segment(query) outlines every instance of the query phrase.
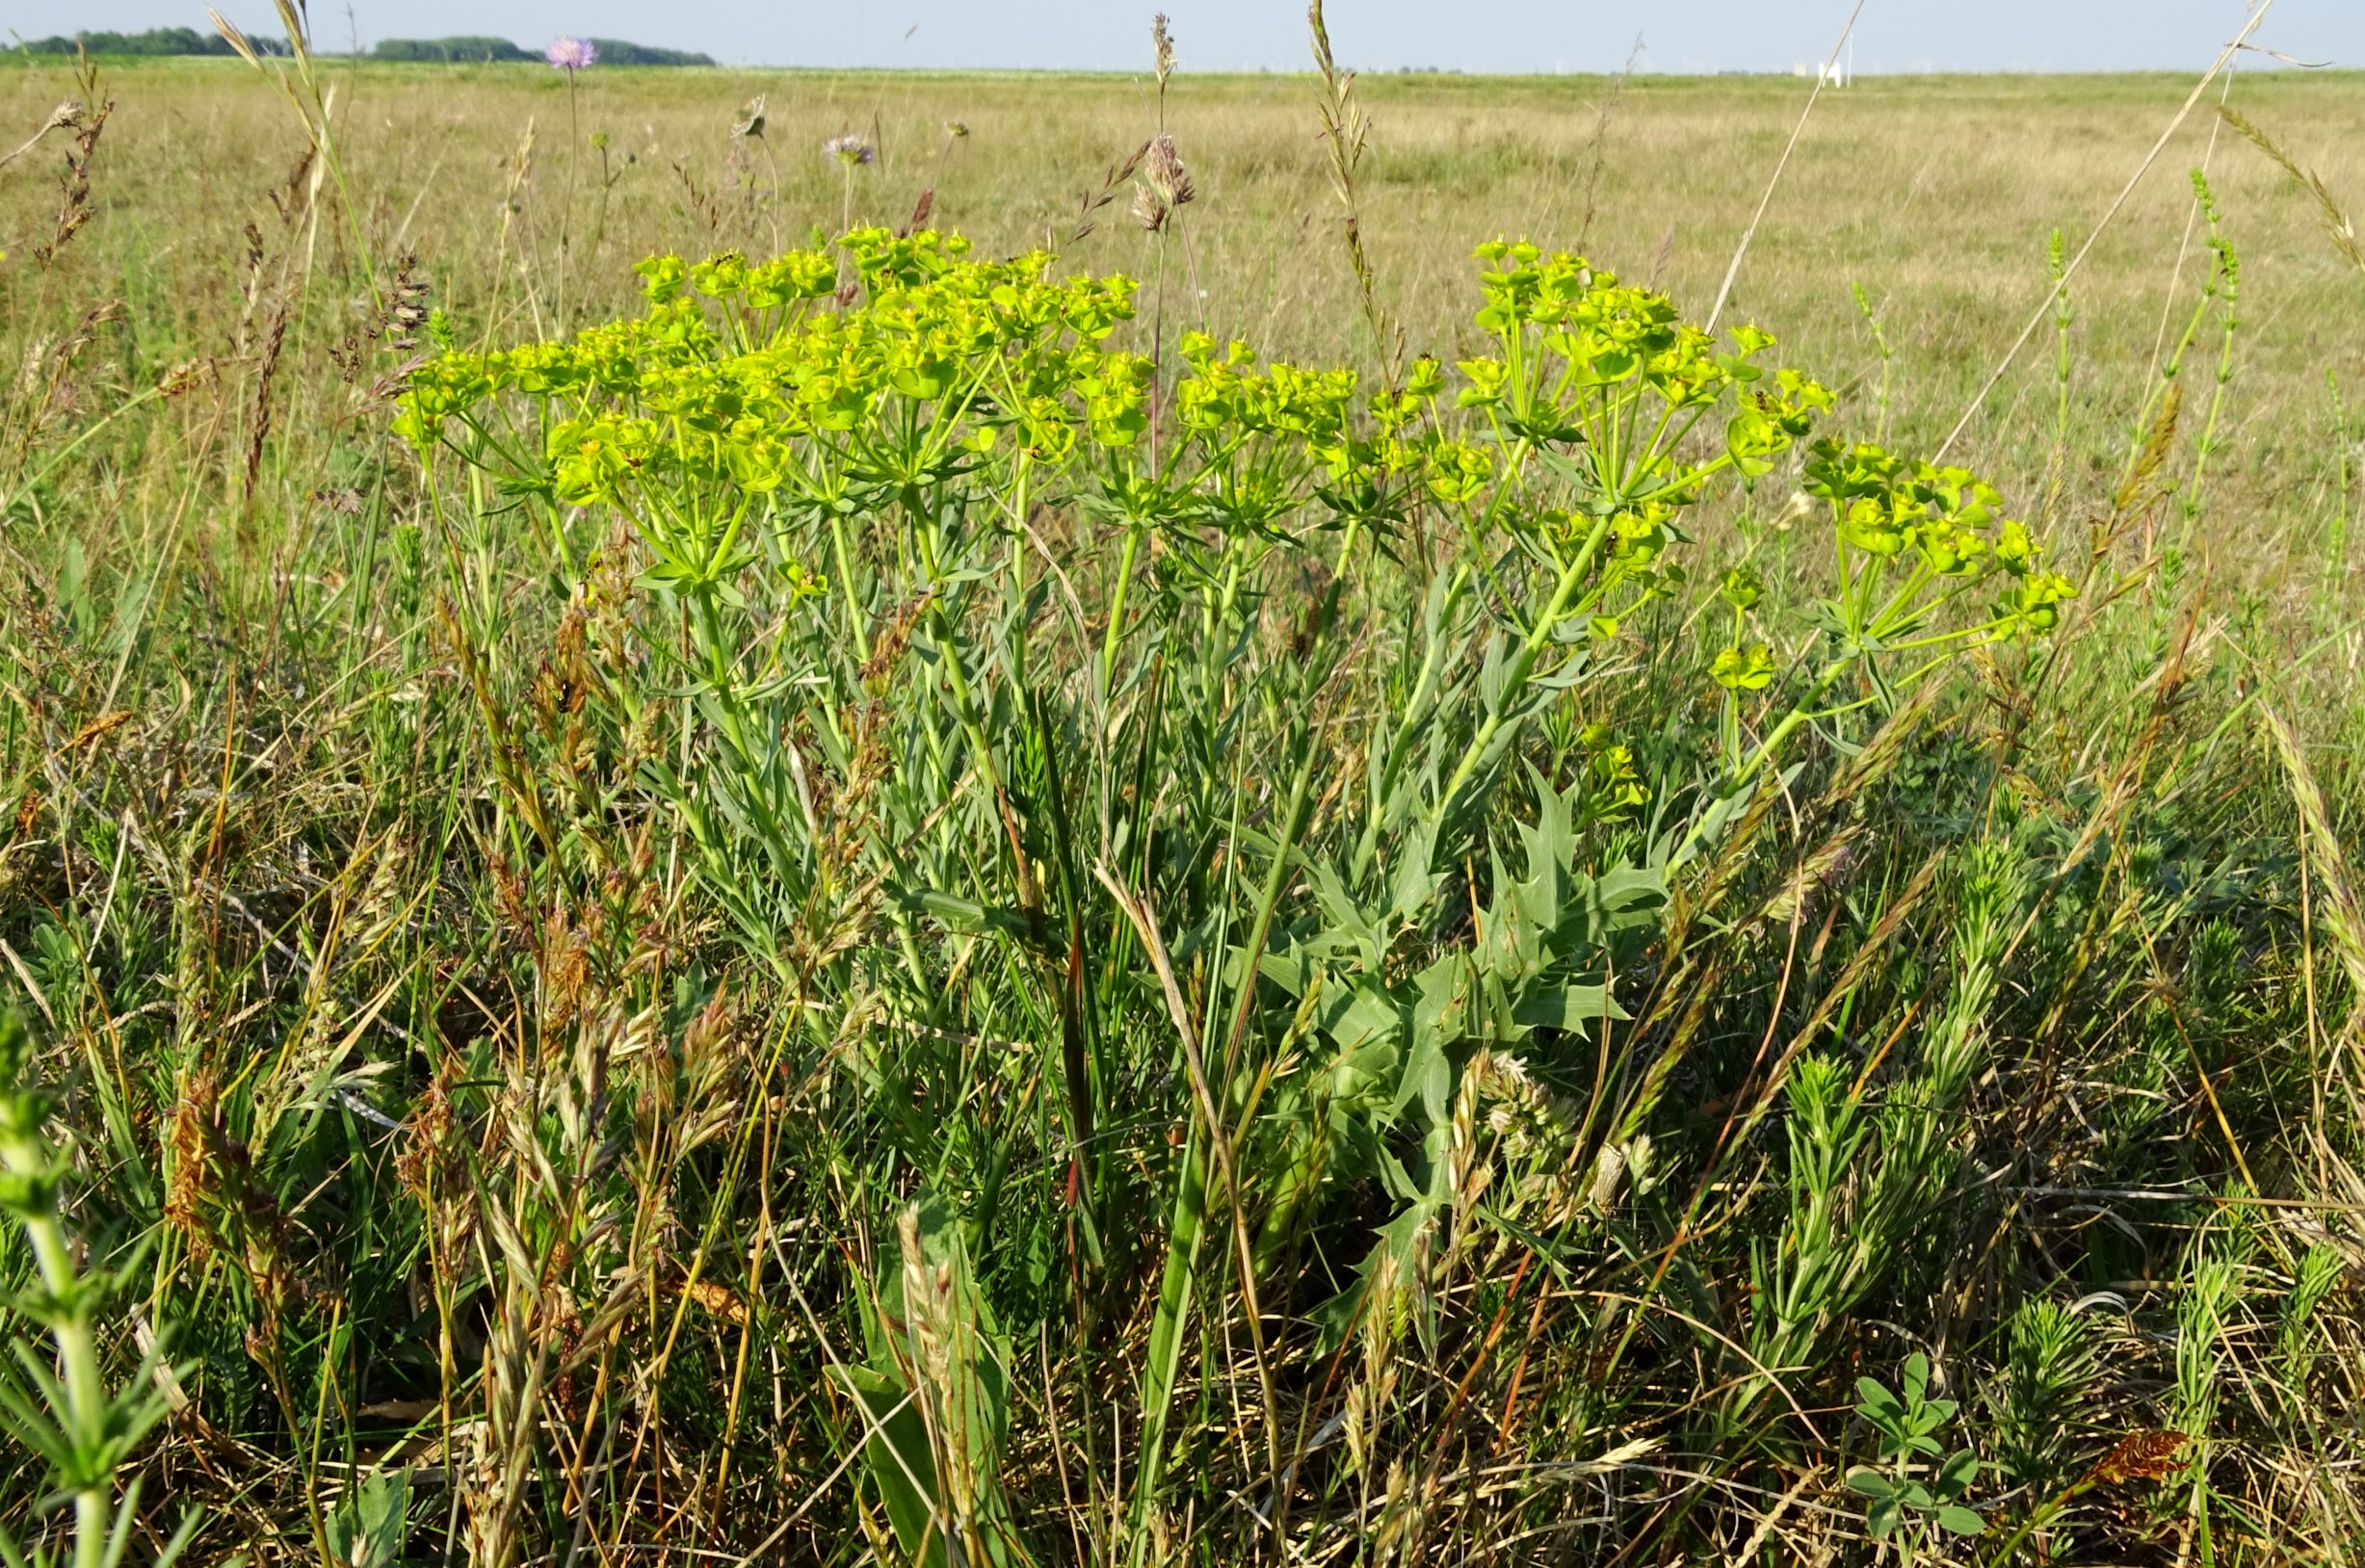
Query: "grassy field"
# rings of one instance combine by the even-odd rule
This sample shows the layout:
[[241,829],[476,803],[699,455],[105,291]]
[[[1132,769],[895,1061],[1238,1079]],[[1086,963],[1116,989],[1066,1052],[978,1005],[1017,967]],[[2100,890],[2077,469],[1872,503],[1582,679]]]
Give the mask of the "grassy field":
[[[2365,203],[2365,77],[2253,69],[2211,83],[2115,215],[2112,207],[2194,89],[2189,76],[1868,79],[1815,104],[1708,340],[1670,325],[1706,320],[1811,85],[1788,79],[961,75],[347,65],[272,78],[232,61],[72,68],[18,59],[0,71],[0,144],[58,122],[0,171],[0,1193],[21,1368],[0,1386],[0,1529],[94,1568],[114,1529],[135,1562],[2349,1562],[2364,1555],[2358,1294],[2365,1262],[2365,912],[2349,854],[2365,823],[2358,416],[2365,268],[2335,214]],[[788,255],[785,299],[716,270],[680,295],[646,256]],[[969,254],[893,236],[918,210]]]

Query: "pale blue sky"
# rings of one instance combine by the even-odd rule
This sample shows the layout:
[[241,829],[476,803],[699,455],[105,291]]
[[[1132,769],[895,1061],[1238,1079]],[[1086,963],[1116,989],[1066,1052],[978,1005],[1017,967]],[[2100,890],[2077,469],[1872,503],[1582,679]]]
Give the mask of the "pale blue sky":
[[[325,48],[386,38],[492,32],[536,48],[563,31],[702,50],[728,64],[1132,69],[1143,64],[1150,11],[1169,11],[1185,69],[1301,69],[1306,60],[1301,0],[312,0],[315,29]],[[1616,70],[1640,34],[1642,70],[1783,69],[1826,54],[1853,0],[1327,0],[1328,22],[1342,62],[1368,70],[1418,65],[1470,70]],[[1857,32],[1858,70],[2194,68],[2240,28],[2251,0],[1868,0]],[[73,27],[131,30],[165,24],[205,25],[202,0],[0,0],[0,31],[35,36]],[[2365,0],[2277,0],[2254,40],[2306,60],[2365,66]],[[225,0],[232,18],[256,31],[276,31],[270,0]]]

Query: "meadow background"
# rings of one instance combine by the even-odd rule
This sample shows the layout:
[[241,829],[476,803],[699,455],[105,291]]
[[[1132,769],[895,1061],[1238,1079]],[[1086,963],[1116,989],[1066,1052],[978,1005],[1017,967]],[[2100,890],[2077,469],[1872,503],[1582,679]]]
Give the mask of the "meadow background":
[[[906,997],[829,1016],[734,948],[681,840],[644,840],[637,892],[594,930],[516,857],[515,761],[486,715],[539,713],[564,662],[565,579],[524,543],[439,544],[420,467],[388,433],[427,310],[462,345],[540,340],[638,311],[633,262],[739,248],[751,257],[855,223],[926,222],[1065,273],[1163,276],[1164,324],[1248,338],[1261,353],[1370,368],[1373,341],[1342,243],[1319,83],[1141,77],[407,67],[323,61],[329,159],[280,88],[238,61],[0,68],[0,142],[81,102],[0,184],[0,989],[50,1100],[77,1267],[121,1273],[91,1331],[111,1384],[162,1401],[113,1475],[144,1477],[133,1552],[151,1556],[189,1507],[200,1560],[2349,1561],[2365,1542],[2356,1473],[2365,939],[2344,847],[2365,806],[2358,450],[2365,274],[2324,204],[2365,204],[2365,76],[2247,68],[2211,87],[1952,452],[2089,573],[2059,660],[1974,662],[1901,705],[1896,727],[1821,749],[1671,911],[1619,992],[1635,1017],[1537,1088],[1471,1066],[1457,1189],[1469,1194],[1342,1337],[1321,1310],[1394,1212],[1374,1180],[1342,1183],[1265,1276],[1269,1322],[1210,1243],[1174,1410],[1138,1399],[1195,1102],[1130,913],[1092,887],[1065,895],[1112,931],[1093,980],[1122,1115],[1102,1255],[1086,1267],[1060,1135],[1023,1087],[1061,1033],[1027,966],[923,922],[911,962],[942,982],[940,1005]],[[1821,97],[1754,236],[1726,320],[1760,325],[1840,395],[1833,428],[1929,453],[2048,297],[2047,241],[2097,223],[2193,87],[2175,77],[1869,78]],[[1482,349],[1470,248],[1498,234],[1577,250],[1700,314],[1714,297],[1812,84],[1786,79],[1370,77],[1353,196],[1377,298],[1414,353]],[[1171,759],[1176,809],[1251,849],[1195,864],[1163,898],[1287,923],[1314,906],[1294,876],[1258,901],[1292,767],[1286,671],[1326,581],[1274,569],[1211,680],[1242,698]],[[1634,743],[1654,799],[1676,800],[1717,711],[1693,616],[1665,616],[1583,717]],[[1933,1364],[1943,1452],[1974,1451],[1978,1532],[1879,1527],[1879,1399]],[[866,1282],[944,1267],[951,1370],[838,1374],[899,1363]],[[1197,197],[1154,237],[1092,200],[1165,115]],[[1693,525],[1701,586],[1775,523],[1798,479],[1712,498]],[[1022,1193],[959,1257],[898,1236],[921,1188]],[[1417,653],[1424,562],[1357,576],[1370,645]],[[1814,598],[1828,561],[1807,542],[1751,544],[1774,617]],[[1844,1304],[1770,1328],[1769,1293],[1867,1243]],[[43,1463],[0,1450],[0,1520],[62,1542],[72,1510],[37,1511]],[[2187,170],[2202,167],[2240,261],[2229,330]],[[1239,990],[1283,1084],[1306,1051],[1289,999]],[[1854,1132],[1810,1125],[1834,1104],[1785,1082],[1803,1042],[1840,1063]],[[1309,842],[1346,810],[1358,742],[1325,739]],[[1043,523],[1096,608],[1108,541],[1075,516]],[[928,1476],[897,1478],[878,1433],[927,1410]],[[1978,1041],[1948,1099],[1911,1076],[1932,1037]],[[2320,179],[2320,200],[2213,111],[2221,95]],[[1648,1088],[1614,1137],[1578,1107],[1612,1081]],[[553,1209],[594,1188],[622,1215],[587,1265],[591,1230]],[[2159,417],[2163,364],[2193,320],[2179,422]],[[617,1065],[593,1093],[573,1077],[592,1033],[616,1034]],[[1153,1418],[1171,1455],[1145,1497],[1136,1470]],[[1222,962],[1184,975],[1195,1011],[1225,998]],[[1597,870],[1633,848],[1597,823],[1578,859]],[[819,151],[853,133],[877,149],[850,170]],[[0,1246],[0,1276],[29,1278],[32,1254]],[[1558,739],[1532,755],[1556,771],[1583,752]]]

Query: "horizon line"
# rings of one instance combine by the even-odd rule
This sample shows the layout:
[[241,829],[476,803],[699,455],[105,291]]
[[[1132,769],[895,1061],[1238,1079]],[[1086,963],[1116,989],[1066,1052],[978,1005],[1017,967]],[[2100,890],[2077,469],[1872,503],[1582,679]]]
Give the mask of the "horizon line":
[[[767,71],[899,76],[1051,76],[1144,80],[1153,74],[1148,66],[891,65],[715,61],[707,64],[606,63],[587,69],[630,72]],[[1648,70],[1585,69],[1499,70],[1439,65],[1346,66],[1342,72],[1369,79],[1440,76],[1478,81],[1628,80],[1814,79],[1816,64],[1803,66],[1662,68]],[[1847,80],[1881,79],[2190,76],[2189,67],[2164,65],[2128,66],[2024,65],[2001,66],[1926,65],[1902,66],[1856,66]],[[314,59],[395,69],[547,70],[541,60],[385,60],[364,52],[312,48]],[[1173,71],[1173,77],[1210,79],[1270,77],[1320,79],[1313,66],[1243,65]],[[245,65],[234,55],[97,52],[91,57],[117,65]],[[2358,74],[2365,65],[2312,63],[2278,65],[2260,73],[2277,77]],[[29,67],[36,63],[74,58],[59,52],[35,53],[22,41],[0,50]],[[390,38],[378,42],[437,41]]]

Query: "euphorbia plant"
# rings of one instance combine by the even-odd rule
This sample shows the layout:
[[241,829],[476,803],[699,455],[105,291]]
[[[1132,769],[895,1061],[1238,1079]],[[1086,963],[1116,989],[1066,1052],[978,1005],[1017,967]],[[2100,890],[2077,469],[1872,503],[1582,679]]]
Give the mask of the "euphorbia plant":
[[[42,1354],[21,1338],[9,1343],[17,1367],[0,1366],[0,1429],[24,1446],[46,1468],[51,1489],[43,1508],[72,1504],[71,1555],[38,1545],[28,1554],[7,1528],[0,1528],[0,1559],[14,1568],[115,1568],[145,1529],[140,1515],[141,1478],[118,1488],[118,1475],[168,1409],[164,1389],[172,1381],[158,1348],[151,1348],[129,1378],[113,1387],[102,1364],[101,1313],[133,1270],[113,1268],[81,1254],[61,1217],[60,1199],[68,1170],[47,1129],[49,1101],[31,1080],[31,1041],[15,1014],[0,1010],[0,1212],[19,1229],[34,1263],[33,1277],[6,1304],[14,1314],[46,1329],[51,1346]],[[199,1521],[192,1509],[174,1535],[140,1557],[162,1568],[178,1558]]]
[[[1623,1020],[1610,959],[1640,956],[1673,870],[1707,847],[1801,736],[1969,648],[2048,626],[2067,588],[1972,476],[1829,441],[1812,448],[1802,483],[1832,508],[1836,581],[1785,662],[1760,628],[1770,595],[1747,562],[1721,576],[1711,679],[1724,691],[1721,742],[1696,759],[1705,787],[1687,820],[1650,841],[1631,820],[1651,793],[1624,739],[1594,719],[1585,689],[1633,666],[1685,600],[1711,495],[1774,474],[1835,402],[1750,327],[1716,337],[1604,268],[1521,243],[1479,248],[1484,353],[1368,392],[1347,367],[1282,364],[1194,332],[1165,366],[1121,345],[1131,280],[1056,276],[1046,254],[979,261],[956,236],[872,230],[764,263],[733,254],[644,262],[646,314],[557,343],[435,360],[416,375],[403,412],[461,568],[511,508],[531,513],[574,616],[602,618],[605,651],[575,686],[622,771],[587,819],[654,803],[670,816],[736,938],[852,1036],[885,1009],[943,1039],[982,969],[1006,962],[1040,1026],[1081,1251],[1101,1266],[1095,1207],[1112,1156],[1093,1129],[1169,1115],[1190,1124],[1169,1159],[1163,1272],[1142,1381],[1140,1501],[1153,1497],[1210,1224],[1229,1215],[1242,1289],[1292,1248],[1349,1177],[1390,1197],[1378,1278],[1417,1283],[1429,1228],[1458,1202],[1453,1114],[1480,1054],[1554,1069],[1573,1039],[1591,1072]],[[860,1047],[875,1111],[906,1130],[908,1165],[935,1177],[970,1160],[968,1230],[983,1243],[1020,1149],[956,1150],[928,1111],[923,1051]],[[1120,1082],[1110,1040],[1148,964],[1185,1060]],[[1298,569],[1321,587],[1291,623],[1288,660],[1238,660]],[[1044,1073],[1021,1062],[993,1089],[1020,1127]],[[1351,777],[1315,776],[1338,729],[1366,735]],[[1648,1092],[1615,1121],[1621,1167],[1638,1161]],[[523,807],[546,856],[572,853],[565,831]],[[1007,1070],[964,1053],[957,1094]]]
[[[1509,611],[1515,648],[1435,805],[1442,814],[1459,809],[1476,779],[1498,759],[1535,704],[1530,690],[1545,673],[1577,674],[1592,643],[1614,639],[1626,619],[1684,580],[1679,566],[1661,559],[1709,483],[1728,470],[1747,479],[1765,473],[1832,401],[1827,390],[1791,368],[1769,373],[1755,361],[1774,339],[1745,327],[1724,344],[1682,319],[1665,295],[1628,284],[1578,256],[1496,241],[1478,247],[1485,303],[1476,318],[1499,352],[1460,362],[1466,382],[1454,401],[1470,418],[1461,437],[1439,437],[1432,450],[1432,494],[1459,516],[1476,563]],[[1505,581],[1513,560],[1495,541],[1507,537],[1529,566],[1526,588]],[[1711,420],[1722,439],[1708,447],[1693,438]]]
[[[1721,593],[1734,614],[1732,640],[1716,658],[1714,676],[1728,693],[1718,805],[1701,814],[1680,848],[1683,856],[1697,849],[1800,728],[1867,707],[1879,706],[1969,649],[2053,631],[2075,585],[2041,564],[2041,548],[2022,522],[2004,516],[2001,496],[1966,469],[1906,459],[1872,444],[1815,441],[1805,465],[1803,496],[1826,504],[1838,582],[1814,607],[1817,640],[1782,709],[1752,746],[1741,743],[1742,693],[1773,685],[1776,665],[1771,648],[1747,637],[1747,614],[1761,598],[1762,585],[1745,568],[1726,575]],[[1861,693],[1837,701],[1833,695],[1853,673]],[[1963,603],[1975,607],[1969,615],[1948,613]]]

